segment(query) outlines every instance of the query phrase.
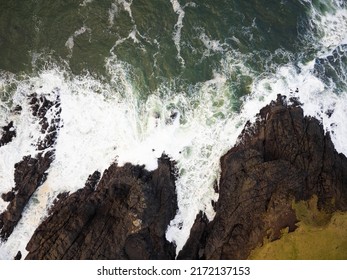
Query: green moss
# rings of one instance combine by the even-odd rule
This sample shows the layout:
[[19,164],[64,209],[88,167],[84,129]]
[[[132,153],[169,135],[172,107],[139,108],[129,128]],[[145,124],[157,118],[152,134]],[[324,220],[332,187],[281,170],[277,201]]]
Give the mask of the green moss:
[[298,228],[294,232],[282,231],[282,237],[275,241],[264,240],[263,245],[257,248],[251,252],[249,259],[286,259],[290,260],[301,259],[347,259],[347,212],[337,212],[330,214],[324,212],[317,209],[317,197],[313,197],[310,201],[301,201],[297,203],[293,203],[293,209],[295,209],[297,217],[300,222],[297,224]]
[[313,196],[310,200],[306,201],[293,202],[292,207],[295,210],[296,214],[298,220],[307,225],[316,226],[323,226],[328,224],[331,219],[332,215],[331,213],[327,213],[324,211],[320,211],[317,207],[318,198],[317,196]]

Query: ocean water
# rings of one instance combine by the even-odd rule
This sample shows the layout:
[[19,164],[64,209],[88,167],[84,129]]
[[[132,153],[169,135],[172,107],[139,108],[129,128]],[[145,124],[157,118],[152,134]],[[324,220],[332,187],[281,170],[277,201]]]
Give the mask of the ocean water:
[[[177,252],[183,247],[197,213],[203,210],[210,220],[214,217],[212,202],[219,199],[213,188],[218,181],[220,171],[219,158],[235,144],[246,121],[254,120],[256,113],[279,93],[292,97],[298,97],[303,104],[304,114],[317,117],[331,134],[335,147],[339,152],[347,154],[347,3],[343,0],[218,0],[185,1],[181,0],[68,0],[62,1],[40,0],[3,0],[0,4],[0,127],[13,120],[17,135],[12,142],[0,148],[0,193],[6,193],[14,187],[14,164],[27,155],[35,156],[38,152],[36,146],[37,141],[43,138],[38,121],[30,112],[28,96],[34,92],[54,101],[58,96],[61,101],[61,122],[55,147],[55,158],[48,172],[47,179],[33,195],[19,223],[7,241],[0,243],[0,259],[12,259],[19,250],[26,256],[25,247],[35,229],[47,215],[47,211],[58,193],[65,191],[73,192],[83,187],[88,175],[97,170],[103,172],[112,162],[140,164],[151,170],[157,168],[157,159],[164,153],[177,162],[178,176],[176,180],[179,211],[168,227],[165,237],[177,245]],[[0,214],[9,204],[0,199]],[[12,110],[17,104],[23,108],[19,115]],[[46,117],[51,120],[57,112],[51,109]]]

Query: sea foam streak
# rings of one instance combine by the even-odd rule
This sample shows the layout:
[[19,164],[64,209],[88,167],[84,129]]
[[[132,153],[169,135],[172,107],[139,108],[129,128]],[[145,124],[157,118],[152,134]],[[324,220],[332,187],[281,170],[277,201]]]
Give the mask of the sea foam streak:
[[173,10],[178,16],[177,22],[176,23],[174,27],[173,38],[174,43],[176,47],[177,53],[177,58],[183,67],[185,65],[185,61],[181,55],[181,34],[183,26],[183,20],[185,16],[184,8],[188,6],[194,7],[196,3],[192,2],[189,2],[182,7],[179,2],[178,0],[170,0]]
[[66,46],[69,50],[70,52],[70,56],[71,58],[72,54],[74,46],[74,39],[79,36],[83,34],[87,31],[90,35],[91,31],[91,29],[87,27],[83,26],[82,27],[74,32],[74,34],[69,37],[65,44],[65,48]]
[[[295,62],[280,66],[270,74],[256,75],[244,65],[242,55],[233,52],[223,51],[225,56],[220,63],[221,67],[210,80],[192,86],[189,93],[177,91],[164,83],[144,101],[139,98],[140,95],[132,84],[131,67],[112,56],[106,62],[106,67],[111,79],[106,83],[89,76],[76,76],[56,66],[41,72],[36,76],[16,80],[16,76],[1,74],[0,88],[5,88],[8,83],[16,84],[17,88],[13,93],[14,104],[20,104],[23,108],[21,115],[10,114],[7,104],[2,103],[0,107],[0,124],[4,125],[13,119],[18,136],[10,143],[0,148],[0,180],[1,194],[13,188],[13,165],[26,155],[36,156],[35,145],[39,136],[38,120],[31,116],[27,96],[33,92],[49,96],[55,92],[59,92],[61,101],[61,121],[63,125],[59,132],[55,148],[55,158],[51,165],[46,182],[35,192],[24,212],[21,220],[8,240],[0,245],[0,259],[12,259],[19,249],[26,256],[25,246],[38,225],[47,214],[47,210],[58,193],[65,191],[72,192],[84,186],[87,176],[97,170],[103,172],[112,162],[117,161],[120,165],[129,162],[136,164],[143,164],[150,170],[157,168],[157,158],[166,153],[177,162],[178,176],[176,183],[179,211],[169,225],[166,236],[169,241],[175,242],[178,251],[182,248],[188,236],[196,215],[200,210],[205,212],[210,220],[214,217],[211,201],[219,199],[212,186],[217,182],[220,170],[219,159],[236,142],[236,138],[247,120],[254,120],[256,113],[280,93],[290,96],[298,96],[303,104],[305,114],[317,117],[321,120],[326,130],[331,131],[333,140],[338,151],[347,154],[347,146],[343,141],[347,136],[347,129],[344,123],[347,117],[347,99],[345,89],[337,95],[334,84],[327,85],[316,75],[314,70],[315,60],[305,63]],[[345,18],[346,8],[336,5],[337,9],[318,16],[313,11],[311,23],[316,26],[317,33],[311,35],[318,40],[324,38],[317,49],[317,57],[328,54],[344,41],[344,21],[324,20],[335,14],[339,14],[338,18]],[[238,71],[253,76],[253,83],[250,90],[251,94],[245,98],[241,112],[236,113],[231,109],[234,96],[228,85],[228,79]],[[221,44],[202,35],[200,39],[204,41],[207,51],[222,51]],[[333,39],[325,40],[325,36],[329,36],[329,30],[334,30]],[[0,207],[2,212],[8,204],[1,202]],[[171,1],[172,5],[176,5],[178,1]],[[180,6],[176,6],[176,11],[180,12]],[[118,1],[123,4],[132,2]],[[339,79],[346,78],[340,75]]]

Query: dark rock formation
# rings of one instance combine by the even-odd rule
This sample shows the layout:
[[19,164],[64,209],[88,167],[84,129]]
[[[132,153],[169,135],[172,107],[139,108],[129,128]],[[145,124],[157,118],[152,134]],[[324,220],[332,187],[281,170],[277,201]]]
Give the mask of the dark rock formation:
[[[14,178],[15,182],[15,186],[10,192],[1,194],[2,199],[10,202],[6,210],[0,214],[0,238],[5,240],[10,236],[18,222],[21,218],[23,209],[27,204],[30,198],[39,186],[43,184],[47,176],[46,172],[52,162],[54,154],[54,145],[57,137],[57,133],[60,127],[60,105],[59,94],[55,101],[50,101],[43,96],[40,97],[35,93],[29,97],[33,116],[37,117],[41,126],[42,139],[38,139],[37,149],[41,151],[35,158],[28,156],[23,157],[22,161],[15,164]],[[15,136],[15,132],[12,128],[14,123],[11,123],[3,129],[6,133],[1,138],[0,143],[8,143]],[[55,117],[49,123],[46,114],[51,110]],[[15,112],[21,111],[17,105]]]
[[23,160],[15,165],[15,189],[4,195],[6,197],[10,195],[11,197],[11,201],[6,210],[6,211],[0,214],[0,237],[5,240],[8,238],[17,224],[21,217],[22,212],[28,201],[37,188],[45,181],[46,175],[46,170],[50,167],[52,152],[48,152],[43,155],[41,153],[35,158],[28,156],[24,157]]
[[193,225],[190,232],[189,240],[185,245],[181,251],[179,252],[178,259],[200,259],[204,258],[205,244],[206,236],[207,232],[208,220],[206,216],[206,215],[201,212],[199,212]]
[[11,202],[15,197],[15,193],[12,189],[11,191],[7,193],[3,193],[1,196],[2,199],[6,202]]
[[111,165],[103,174],[99,182],[100,173],[96,172],[90,177],[84,188],[70,195],[62,194],[51,210],[49,216],[37,229],[27,246],[29,253],[25,259],[173,259],[175,255],[175,247],[165,239],[165,232],[170,221],[174,218],[177,208],[174,180],[175,176],[169,159],[163,157],[158,160],[158,167],[155,171],[149,172],[142,167],[127,164],[123,167],[119,167],[115,164]]
[[21,252],[19,250],[14,258],[14,260],[21,260],[22,256]]
[[[261,110],[255,123],[248,123],[239,137],[238,143],[221,158],[221,178],[218,186],[219,200],[214,205],[216,212],[214,220],[209,222],[203,213],[199,213],[191,230],[190,238],[177,257],[181,259],[246,259],[251,251],[266,239],[272,241],[280,238],[282,230],[295,231],[297,226],[297,216],[292,205],[294,201],[309,200],[313,196],[317,197],[318,208],[328,213],[340,210],[347,211],[347,160],[345,156],[336,152],[329,135],[325,134],[321,124],[315,118],[305,117],[298,101],[293,99],[289,106],[285,97],[279,95],[277,99]],[[47,218],[36,230],[27,246],[29,253],[25,259],[175,259],[175,247],[164,238],[167,227],[176,214],[177,205],[172,164],[168,158],[163,157],[158,160],[158,170],[147,172],[144,167],[127,164],[121,168],[114,163],[101,175],[98,171],[91,175],[83,188],[72,194],[64,193],[59,195]],[[0,216],[1,236],[6,237],[19,219],[22,209],[33,192],[45,179],[45,170],[49,167],[51,156],[46,150],[35,159],[28,157],[16,165],[16,189],[2,196],[6,201],[11,201],[7,211]],[[59,109],[54,102],[46,102],[34,96],[32,107],[34,115],[41,119],[42,131],[45,136],[39,145],[45,149],[54,145],[55,129],[50,130],[50,126],[59,125],[59,120],[49,123],[45,117],[47,110],[34,104],[38,103]],[[45,137],[52,134],[52,138]]]
[[347,160],[345,156],[336,152],[329,135],[325,133],[320,123],[315,119],[303,116],[303,112],[297,101],[287,106],[285,97],[279,95],[276,101],[262,109],[255,124],[248,123],[239,138],[238,144],[220,159],[222,172],[219,187],[219,199],[216,205],[216,215],[213,221],[207,224],[205,219],[199,214],[192,229],[190,238],[179,255],[178,259],[243,259],[247,258],[251,250],[262,243],[264,238],[274,240],[279,238],[281,229],[287,228],[291,231],[295,230],[297,220],[292,205],[292,201],[308,200],[315,194],[318,198],[318,207],[326,211],[347,210]]
[[7,143],[11,142],[14,137],[16,136],[16,132],[14,126],[13,127],[13,122],[12,120],[9,124],[3,127],[2,128],[2,133],[0,139],[0,147],[7,144]]
[[[39,119],[39,123],[41,126],[41,131],[42,135],[44,135],[43,139],[39,139],[37,146],[38,146],[38,150],[43,150],[47,148],[53,147],[57,138],[57,134],[61,126],[60,121],[61,108],[60,105],[60,97],[58,94],[56,99],[53,101],[48,100],[45,96],[38,96],[36,92],[30,95],[30,103],[33,115]],[[51,119],[50,124],[46,115],[49,111],[54,114],[55,117]]]

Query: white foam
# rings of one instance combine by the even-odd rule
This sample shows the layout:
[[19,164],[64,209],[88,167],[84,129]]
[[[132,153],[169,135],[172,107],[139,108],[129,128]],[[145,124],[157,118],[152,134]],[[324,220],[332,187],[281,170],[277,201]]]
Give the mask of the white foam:
[[79,36],[83,34],[87,31],[90,33],[91,31],[91,29],[85,26],[82,26],[82,27],[75,31],[74,34],[69,37],[65,43],[65,48],[66,46],[69,50],[71,55],[74,47],[74,39]]
[[249,106],[254,107],[254,103],[258,103],[260,99],[266,98],[266,103],[275,98],[277,93],[285,94],[290,97],[291,96],[299,97],[301,103],[302,102],[305,115],[314,117],[321,121],[326,131],[331,132],[331,137],[337,151],[342,153],[347,154],[347,146],[345,140],[347,137],[347,129],[345,123],[347,116],[347,91],[338,95],[334,92],[335,88],[327,86],[323,81],[316,77],[313,73],[314,62],[312,61],[305,65],[301,65],[299,71],[296,66],[289,64],[278,69],[275,74],[261,79],[254,83],[252,91],[252,99],[248,99],[244,106],[247,111]]
[[83,2],[79,5],[85,7],[86,6],[94,1],[95,0],[83,0]]
[[116,3],[112,3],[111,6],[108,11],[109,15],[109,25],[111,28],[114,24],[114,19],[118,12],[118,5],[117,7]]
[[181,31],[183,27],[183,21],[185,14],[184,10],[181,6],[179,2],[176,0],[170,0],[171,3],[174,11],[178,16],[177,22],[176,23],[174,27],[173,38],[173,40],[177,50],[177,57],[181,64],[184,66],[185,63],[184,60],[181,55],[181,47],[180,43],[181,37]]
[[[311,1],[307,1],[310,5],[310,18],[309,22],[311,27],[315,34],[312,34],[312,39],[316,41],[318,46],[320,44],[320,51],[318,55],[321,56],[332,51],[336,47],[343,44],[347,44],[347,8],[344,3],[344,1],[338,0],[334,0],[329,2],[323,1],[318,3],[318,9]],[[329,11],[322,12],[319,8],[320,4],[323,6],[326,6]]]
[[[16,135],[11,142],[4,146],[0,147],[0,180],[1,192],[5,193],[14,188],[14,164],[22,160],[23,156],[30,155],[34,157],[37,153],[36,146],[38,140],[43,137],[39,131],[40,127],[37,119],[33,117],[26,96],[27,92],[32,90],[28,81],[22,81],[17,87],[12,97],[13,103],[21,106],[22,110],[20,114],[10,112],[7,108],[7,104],[1,104],[5,107],[1,111],[1,123],[7,123],[12,120],[16,131]],[[1,199],[0,202],[0,212],[4,211],[8,204]],[[48,94],[47,97],[49,99]]]
[[335,47],[342,44],[347,44],[347,9],[339,9],[332,15],[329,14],[322,16],[321,22],[321,26],[323,26],[323,32],[324,36],[321,40],[324,46],[328,48]]
[[133,18],[131,9],[132,1],[133,0],[126,1],[128,0],[116,0],[119,5],[122,5],[124,10],[128,13],[130,18],[131,18],[132,22],[134,23],[134,19]]
[[209,37],[209,35],[208,37],[204,31],[202,31],[199,36],[200,41],[201,40],[205,47],[206,48],[203,54],[203,57],[208,57],[214,54],[215,53],[224,53],[228,48],[228,46],[224,43],[222,43],[218,40],[214,40]]
[[114,51],[118,45],[123,44],[126,40],[130,39],[136,44],[140,44],[141,50],[145,52],[145,48],[141,45],[140,39],[139,41],[138,36],[148,42],[149,42],[149,39],[147,38],[138,31],[137,26],[133,17],[131,9],[132,1],[120,0],[115,0],[115,2],[111,4],[111,8],[109,10],[109,22],[110,26],[114,26],[114,18],[118,11],[119,6],[128,13],[132,24],[133,24],[132,30],[129,33],[127,37],[124,37],[117,40],[112,48],[111,48],[110,52],[112,55],[116,55]]
[[207,49],[212,51],[215,52],[223,52],[224,50],[223,46],[222,45],[219,40],[213,40],[208,37],[205,33],[201,33],[199,37],[201,41],[202,41],[204,45]]
[[113,26],[114,24],[114,19],[115,17],[118,13],[120,8],[127,12],[130,18],[132,23],[135,25],[135,21],[133,17],[131,8],[132,2],[132,0],[129,1],[125,0],[114,0],[113,4],[112,2],[111,5],[111,6],[108,11],[109,17],[109,22],[110,26]]

